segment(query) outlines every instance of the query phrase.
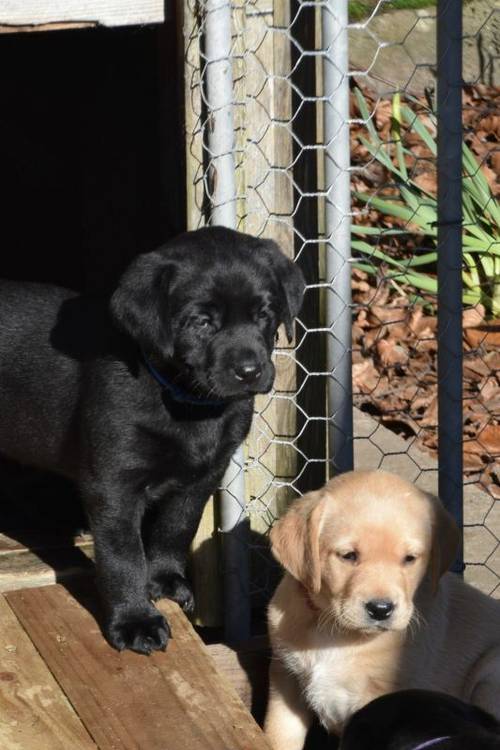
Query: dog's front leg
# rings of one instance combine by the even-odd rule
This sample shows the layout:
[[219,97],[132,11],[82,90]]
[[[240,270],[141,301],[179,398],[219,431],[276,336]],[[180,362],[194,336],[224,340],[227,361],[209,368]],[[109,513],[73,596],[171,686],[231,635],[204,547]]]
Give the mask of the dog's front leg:
[[147,564],[140,532],[142,516],[139,504],[110,503],[90,503],[89,517],[94,540],[97,579],[105,610],[105,632],[110,643],[119,650],[130,649],[143,654],[149,654],[155,650],[165,650],[170,633],[168,623],[149,600],[147,592]]
[[301,693],[299,685],[295,677],[286,670],[279,660],[274,657],[271,663],[270,670],[269,699],[264,726],[265,733],[273,750],[302,750],[306,739],[307,733],[312,721],[312,714],[306,705]]
[[155,600],[166,597],[176,601],[185,611],[190,612],[194,607],[194,598],[192,590],[186,578],[186,564],[191,543],[198,527],[204,506],[210,494],[210,489],[198,488],[194,491],[189,491],[160,501],[146,524],[144,531],[145,546],[149,569],[148,593],[151,599]]

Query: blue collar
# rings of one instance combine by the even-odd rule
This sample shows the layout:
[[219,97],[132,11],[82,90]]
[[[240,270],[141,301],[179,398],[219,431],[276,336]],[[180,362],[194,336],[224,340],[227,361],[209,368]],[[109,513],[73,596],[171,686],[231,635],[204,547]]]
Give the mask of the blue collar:
[[215,400],[201,399],[185,391],[168,380],[157,371],[142,351],[142,357],[145,364],[152,377],[166,390],[174,401],[183,404],[187,404],[204,407],[222,407],[226,403],[221,400]]

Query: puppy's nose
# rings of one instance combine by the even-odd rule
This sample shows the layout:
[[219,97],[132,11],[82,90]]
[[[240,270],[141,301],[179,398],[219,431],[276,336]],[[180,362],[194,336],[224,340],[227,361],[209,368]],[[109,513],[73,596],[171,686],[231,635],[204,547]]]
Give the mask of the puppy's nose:
[[382,621],[390,617],[395,607],[394,603],[392,601],[384,599],[377,599],[366,602],[365,607],[371,618],[377,621]]
[[262,372],[261,367],[255,360],[247,360],[241,362],[234,366],[234,372],[236,379],[248,384],[253,382],[258,379]]

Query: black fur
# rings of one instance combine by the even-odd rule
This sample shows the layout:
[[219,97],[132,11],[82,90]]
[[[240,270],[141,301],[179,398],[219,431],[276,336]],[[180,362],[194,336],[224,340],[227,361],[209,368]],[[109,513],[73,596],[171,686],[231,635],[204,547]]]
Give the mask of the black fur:
[[[290,338],[293,320],[300,308],[304,287],[302,275],[274,243],[215,226],[185,234],[156,251],[139,256],[125,272],[110,302],[88,300],[56,286],[0,282],[0,391],[2,395],[0,450],[11,459],[56,471],[78,482],[94,537],[97,573],[106,615],[106,635],[116,649],[130,648],[143,653],[165,648],[169,635],[169,626],[151,602],[166,595],[191,610],[194,598],[185,576],[186,556],[206,500],[217,489],[233,452],[249,433],[255,393],[271,389],[275,371],[270,358],[278,325],[283,322]],[[145,365],[145,357],[161,376],[185,394],[185,400],[157,383]]]
[[414,750],[422,743],[442,737],[450,737],[433,746],[428,750],[500,750],[500,725],[491,715],[479,708],[442,693],[414,689],[389,694],[376,699],[354,714],[346,727],[340,745],[340,750]]

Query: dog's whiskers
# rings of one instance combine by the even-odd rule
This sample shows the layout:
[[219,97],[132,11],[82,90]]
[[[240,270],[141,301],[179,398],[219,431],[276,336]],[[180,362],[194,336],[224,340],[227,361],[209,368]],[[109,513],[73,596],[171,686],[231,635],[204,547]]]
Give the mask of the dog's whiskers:
[[321,611],[321,612],[318,618],[317,627],[320,632],[328,628],[327,632],[332,636],[336,630],[342,632],[346,630],[345,626],[337,614],[332,606]]
[[208,398],[215,397],[218,395],[215,386],[211,385],[206,391],[206,386],[201,383],[197,378],[193,377],[192,380],[192,388],[194,395],[202,395]]

